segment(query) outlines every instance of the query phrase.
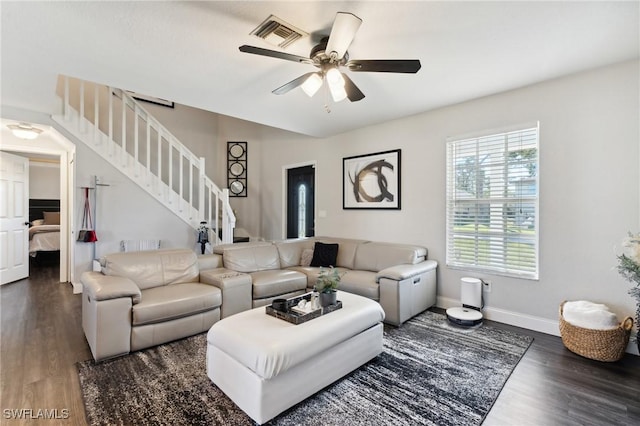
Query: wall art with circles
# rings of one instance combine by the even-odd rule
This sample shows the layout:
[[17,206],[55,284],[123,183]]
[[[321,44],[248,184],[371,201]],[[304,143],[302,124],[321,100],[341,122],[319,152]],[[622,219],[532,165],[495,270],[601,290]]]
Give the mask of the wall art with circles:
[[227,147],[227,172],[228,180],[227,185],[229,189],[229,197],[247,197],[247,159],[248,155],[247,150],[247,142],[239,142],[229,141]]

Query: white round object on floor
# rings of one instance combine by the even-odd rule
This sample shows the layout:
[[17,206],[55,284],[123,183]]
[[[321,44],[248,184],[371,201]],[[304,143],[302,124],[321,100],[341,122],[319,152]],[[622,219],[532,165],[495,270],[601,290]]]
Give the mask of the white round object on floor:
[[454,307],[446,310],[446,314],[448,319],[453,323],[458,325],[467,326],[473,326],[478,324],[482,322],[483,316],[481,312],[477,310],[463,307]]

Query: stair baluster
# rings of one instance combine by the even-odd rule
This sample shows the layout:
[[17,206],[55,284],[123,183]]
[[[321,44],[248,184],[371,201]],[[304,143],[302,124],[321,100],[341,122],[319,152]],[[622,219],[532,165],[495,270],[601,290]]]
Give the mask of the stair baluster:
[[[53,119],[159,201],[165,205],[175,214],[196,230],[202,220],[207,222],[212,230],[211,242],[215,244],[232,242],[235,217],[229,203],[229,193],[227,189],[220,189],[205,173],[205,159],[197,157],[163,126],[148,113],[136,100],[123,90],[105,86],[61,75],[64,114]],[[85,108],[85,103],[94,102],[93,108]],[[114,132],[114,127],[120,124],[120,132]],[[146,133],[140,144],[140,131]],[[106,123],[106,129],[100,129],[100,123]],[[154,131],[158,141],[152,139]],[[116,115],[117,106],[122,110]]]

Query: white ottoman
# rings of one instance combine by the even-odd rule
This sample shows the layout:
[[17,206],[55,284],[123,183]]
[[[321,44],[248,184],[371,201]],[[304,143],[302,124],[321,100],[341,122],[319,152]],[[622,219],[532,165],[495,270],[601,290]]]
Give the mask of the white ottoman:
[[382,352],[384,311],[378,303],[367,298],[340,291],[337,298],[343,302],[343,308],[301,324],[295,325],[266,314],[263,306],[222,319],[213,325],[208,333],[207,356],[207,375],[214,383],[257,423],[262,424],[362,365]]

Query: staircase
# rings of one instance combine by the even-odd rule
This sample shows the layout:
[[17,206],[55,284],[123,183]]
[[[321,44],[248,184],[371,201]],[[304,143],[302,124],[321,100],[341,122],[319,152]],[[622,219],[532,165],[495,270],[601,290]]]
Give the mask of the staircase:
[[206,221],[211,230],[209,240],[213,245],[233,242],[233,230],[235,226],[235,216],[230,206],[228,189],[220,189],[205,174],[205,159],[197,157],[151,115],[144,108],[140,103],[123,90],[64,76],[59,79],[58,94],[63,100],[63,114],[52,118],[58,123],[156,199],[189,225],[196,229],[202,221]]

